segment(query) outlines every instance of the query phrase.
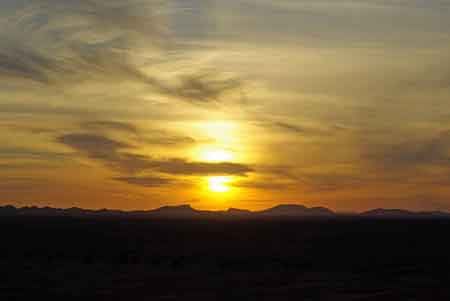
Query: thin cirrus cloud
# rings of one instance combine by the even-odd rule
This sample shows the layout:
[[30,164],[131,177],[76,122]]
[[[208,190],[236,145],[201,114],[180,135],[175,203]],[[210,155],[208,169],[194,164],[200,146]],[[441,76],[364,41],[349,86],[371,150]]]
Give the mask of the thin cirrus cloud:
[[154,8],[152,4],[144,6],[136,1],[131,1],[121,4],[117,1],[96,1],[90,0],[76,1],[30,0],[21,7],[12,11],[12,16],[2,19],[8,30],[2,30],[2,41],[0,49],[0,68],[3,76],[24,77],[37,81],[53,83],[58,81],[61,75],[67,78],[81,74],[87,75],[96,73],[100,74],[115,70],[117,74],[139,77],[139,73],[130,63],[126,51],[122,51],[134,46],[140,36],[149,35],[155,42],[160,35],[157,29],[157,22],[151,16]]
[[0,78],[24,84],[28,81],[36,82],[55,89],[63,89],[75,84],[92,81],[111,83],[125,81],[139,84],[159,94],[192,102],[206,102],[218,100],[223,93],[240,88],[242,82],[232,76],[224,76],[218,71],[208,71],[195,67],[169,80],[161,77],[155,66],[161,62],[168,63],[177,59],[173,56],[167,56],[171,44],[166,18],[163,13],[164,5],[159,1],[120,1],[92,0],[70,1],[44,0],[28,0],[20,7],[9,10],[10,16],[0,16],[0,24],[4,28],[0,33]]
[[191,137],[187,136],[174,134],[168,131],[156,129],[148,129],[142,130],[135,125],[129,122],[108,120],[97,120],[95,121],[89,121],[81,123],[81,128],[91,132],[118,132],[122,134],[128,134],[133,136],[142,143],[148,145],[171,146],[191,145],[196,143],[197,141]]
[[121,142],[117,141],[101,135],[95,134],[88,134],[76,133],[74,134],[68,134],[58,137],[57,141],[76,150],[85,155],[89,158],[100,161],[112,168],[123,172],[132,173],[147,171],[154,171],[174,175],[229,175],[244,176],[253,171],[251,167],[243,164],[226,162],[220,163],[193,162],[177,158],[165,160],[159,160],[146,156],[130,153],[125,150],[132,150],[134,146]]
[[279,121],[271,123],[270,122],[269,126],[275,129],[288,133],[306,136],[310,137],[319,136],[329,136],[333,134],[334,133],[330,130],[325,129],[318,127],[306,126],[294,124],[288,122]]

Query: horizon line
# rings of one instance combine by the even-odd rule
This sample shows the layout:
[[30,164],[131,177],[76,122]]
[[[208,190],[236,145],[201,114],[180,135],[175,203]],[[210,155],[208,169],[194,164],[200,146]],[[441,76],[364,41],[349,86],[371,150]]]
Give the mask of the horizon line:
[[446,213],[450,214],[450,209],[446,210],[441,210],[437,209],[433,210],[418,210],[420,211],[396,207],[376,207],[358,211],[342,211],[334,210],[324,206],[307,206],[303,204],[295,203],[281,203],[262,209],[257,210],[245,209],[247,208],[230,207],[221,210],[205,209],[198,209],[193,207],[191,203],[173,204],[169,204],[151,208],[149,209],[129,209],[107,208],[106,207],[100,208],[89,208],[73,206],[71,207],[54,207],[47,205],[42,206],[34,205],[17,206],[10,203],[0,204],[0,208],[11,207],[18,209],[28,209],[32,208],[37,209],[50,209],[59,210],[80,209],[80,210],[96,212],[103,211],[118,211],[124,213],[149,212],[164,208],[175,208],[188,207],[193,210],[198,212],[221,213],[233,210],[237,210],[246,211],[252,213],[258,213],[284,206],[301,207],[308,209],[320,209],[320,208],[328,210],[337,215],[344,215],[361,214],[378,210],[393,211],[400,211],[419,214],[434,213]]

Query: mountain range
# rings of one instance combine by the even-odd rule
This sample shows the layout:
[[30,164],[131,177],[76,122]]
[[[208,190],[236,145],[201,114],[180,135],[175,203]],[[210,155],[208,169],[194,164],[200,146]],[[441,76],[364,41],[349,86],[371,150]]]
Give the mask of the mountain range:
[[152,210],[128,211],[104,209],[96,210],[77,208],[76,207],[65,209],[46,207],[24,207],[18,208],[10,205],[0,206],[0,216],[60,216],[83,217],[137,217],[160,218],[200,218],[205,217],[220,218],[235,217],[258,218],[324,218],[347,217],[374,218],[450,218],[450,212],[434,211],[430,211],[416,212],[398,209],[385,209],[381,208],[359,213],[337,213],[325,207],[308,207],[301,205],[285,204],[259,211],[253,211],[242,209],[232,208],[222,211],[216,211],[198,210],[193,208],[189,205],[169,206],[165,206]]

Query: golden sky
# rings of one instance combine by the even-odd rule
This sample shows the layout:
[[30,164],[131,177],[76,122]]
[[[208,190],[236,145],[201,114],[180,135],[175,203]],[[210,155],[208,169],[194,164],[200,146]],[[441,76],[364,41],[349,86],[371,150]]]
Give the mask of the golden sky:
[[218,209],[233,207],[260,209],[283,203],[299,203],[310,206],[326,206],[334,210],[357,211],[379,207],[421,210],[450,210],[450,1],[437,0],[87,0],[71,1],[49,0],[1,0],[0,6],[0,204],[96,208],[147,209],[169,204],[192,204],[195,208]]

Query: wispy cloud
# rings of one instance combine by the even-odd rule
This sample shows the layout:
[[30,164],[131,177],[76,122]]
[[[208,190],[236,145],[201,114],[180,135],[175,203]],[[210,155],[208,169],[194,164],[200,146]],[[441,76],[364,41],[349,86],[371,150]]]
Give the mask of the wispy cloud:
[[205,102],[217,100],[223,93],[240,87],[240,81],[232,77],[225,78],[218,72],[205,71],[195,67],[171,79],[164,79],[153,65],[163,62],[169,62],[176,58],[168,56],[168,46],[171,42],[166,17],[163,12],[166,7],[161,1],[151,0],[143,1],[137,0],[123,1],[91,0],[69,1],[45,0],[28,0],[22,7],[11,10],[9,17],[0,18],[0,25],[4,26],[0,34],[0,78],[25,84],[27,80],[43,84],[54,89],[65,89],[73,85],[92,81],[109,83],[128,82],[137,83],[163,95],[193,102]]
[[175,158],[164,160],[155,159],[150,157],[131,153],[134,147],[132,145],[114,140],[107,137],[96,134],[77,134],[68,134],[58,137],[57,141],[70,147],[82,153],[92,159],[100,161],[115,169],[127,172],[140,172],[150,170],[173,175],[236,175],[243,176],[253,171],[249,166],[242,164],[228,162],[220,163],[194,162],[183,159]]
[[288,133],[306,136],[308,137],[323,136],[329,136],[338,131],[338,128],[331,129],[327,129],[321,128],[316,126],[316,127],[301,125],[296,124],[282,121],[277,121],[267,124],[273,128]]
[[91,121],[85,122],[81,124],[82,127],[92,131],[104,130],[104,129],[108,130],[112,130],[130,133],[132,134],[136,134],[138,133],[138,129],[133,124],[125,122],[117,121],[99,120],[101,121]]
[[423,139],[412,139],[402,142],[384,145],[383,147],[373,148],[370,147],[366,150],[367,158],[372,165],[390,169],[401,169],[432,166],[446,165],[450,163],[450,131],[446,130]]
[[162,40],[162,31],[155,15],[157,7],[156,1],[129,1],[125,2],[97,0],[66,1],[46,0],[31,0],[26,2],[23,7],[12,12],[11,16],[3,20],[7,27],[1,32],[2,40],[0,47],[0,65],[1,75],[13,77],[23,77],[46,83],[56,83],[62,80],[76,79],[80,76],[96,75],[140,78],[141,74],[131,62],[128,52],[132,47],[136,47],[138,42],[145,37],[157,46],[157,41]]
[[191,137],[177,134],[167,130],[163,130],[155,128],[147,128],[143,129],[130,122],[125,121],[105,120],[94,120],[80,123],[80,127],[90,133],[101,133],[103,134],[111,132],[118,132],[122,134],[129,134],[136,143],[152,146],[156,145],[159,146],[175,146],[192,145],[196,143],[197,141]]
[[172,184],[173,181],[169,179],[165,178],[157,177],[117,177],[112,179],[114,180],[127,183],[133,185],[135,185],[149,188],[156,187],[166,186]]

